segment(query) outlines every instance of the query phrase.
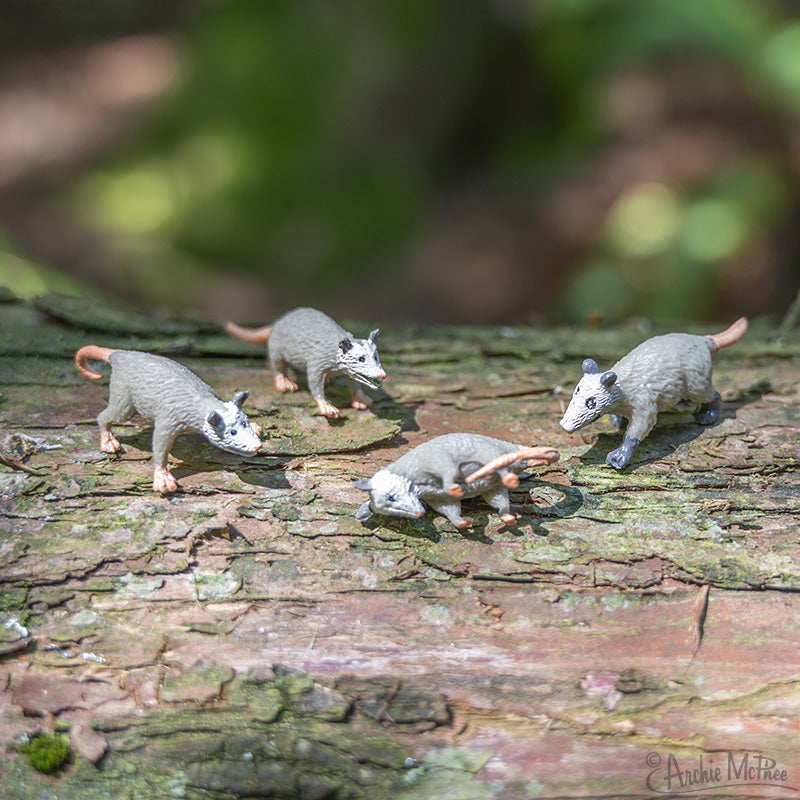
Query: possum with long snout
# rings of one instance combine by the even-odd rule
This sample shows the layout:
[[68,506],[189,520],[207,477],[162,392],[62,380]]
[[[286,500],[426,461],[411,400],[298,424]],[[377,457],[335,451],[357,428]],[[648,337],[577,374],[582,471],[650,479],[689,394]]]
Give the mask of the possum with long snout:
[[721,395],[713,388],[711,354],[738,341],[748,329],[748,319],[741,317],[723,332],[708,336],[674,333],[652,337],[636,347],[609,370],[601,373],[595,360],[588,358],[582,362],[583,375],[560,422],[563,429],[571,433],[596,420],[604,414],[610,414],[615,425],[620,428],[627,426],[622,445],[607,455],[605,463],[622,470],[630,461],[636,447],[648,434],[654,425],[659,411],[671,408],[683,400],[700,404],[694,414],[695,420],[702,425],[711,425],[718,420],[721,407]]
[[324,387],[329,377],[344,373],[348,381],[352,397],[351,406],[358,409],[370,408],[373,400],[355,386],[356,381],[376,390],[386,375],[380,362],[376,343],[380,330],[373,330],[366,339],[356,338],[323,312],[310,308],[298,308],[283,315],[273,325],[255,329],[242,327],[232,322],[226,323],[225,328],[228,333],[245,341],[256,344],[267,344],[268,358],[274,374],[275,387],[280,392],[295,392],[299,386],[286,375],[289,366],[307,373],[309,389],[322,415],[329,418],[338,418],[341,412],[325,398]]
[[370,499],[360,506],[356,514],[358,521],[366,522],[374,513],[413,519],[425,515],[423,501],[460,529],[473,525],[473,519],[461,515],[460,499],[480,495],[497,511],[505,524],[514,524],[518,518],[510,511],[508,488],[516,488],[519,484],[518,472],[527,467],[547,465],[558,460],[557,450],[546,447],[525,447],[483,435],[468,433],[453,433],[437,437],[417,446],[367,480],[356,480],[353,485],[357,488],[370,492]]
[[100,429],[100,450],[107,453],[116,453],[122,448],[111,429],[112,424],[126,421],[136,413],[153,423],[152,446],[154,465],[153,490],[163,494],[175,492],[178,484],[167,468],[167,459],[175,438],[180,434],[189,431],[199,432],[213,445],[223,450],[241,455],[254,455],[261,446],[259,425],[250,422],[242,410],[248,391],[235,392],[232,401],[224,402],[214,390],[186,367],[172,359],[148,353],[87,345],[75,352],[75,363],[81,373],[91,379],[101,379],[102,375],[86,365],[89,359],[106,361],[111,367],[108,405],[97,418]]

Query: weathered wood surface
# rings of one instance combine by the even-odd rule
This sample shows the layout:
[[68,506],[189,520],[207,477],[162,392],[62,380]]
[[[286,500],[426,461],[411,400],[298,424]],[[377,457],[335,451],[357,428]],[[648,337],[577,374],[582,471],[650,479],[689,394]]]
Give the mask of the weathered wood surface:
[[[800,337],[754,324],[745,340],[715,356],[715,382],[725,401],[722,422],[704,430],[685,411],[666,414],[621,475],[602,462],[619,437],[606,420],[570,437],[556,424],[585,355],[608,365],[645,336],[639,330],[384,329],[380,350],[390,376],[373,413],[349,410],[338,423],[321,418],[307,393],[276,396],[261,353],[206,326],[138,319],[50,297],[36,306],[11,300],[0,305],[0,548],[1,714],[0,796],[14,798],[455,798],[655,797],[684,788],[668,771],[721,767],[721,777],[694,787],[730,797],[794,797],[800,794],[800,560],[798,553],[800,385]],[[100,454],[94,418],[105,402],[108,382],[88,383],[73,369],[72,352],[87,342],[165,352],[191,366],[222,393],[250,388],[249,412],[269,438],[260,456],[242,459],[211,450],[200,436],[183,436],[172,453],[181,491],[168,499],[152,495],[148,430],[140,423],[118,429],[125,453],[116,458]],[[560,449],[560,463],[527,474],[513,498],[523,514],[519,526],[506,528],[479,500],[464,503],[477,525],[461,533],[433,514],[416,523],[376,518],[364,527],[353,516],[364,495],[349,485],[432,435],[464,429]],[[72,759],[55,777],[36,773],[18,751],[20,736],[68,726]],[[774,760],[785,776],[755,776],[758,755]],[[24,454],[19,432],[59,447]],[[739,768],[747,755],[750,775],[727,780],[730,763]],[[341,404],[347,392],[334,386],[329,396]]]

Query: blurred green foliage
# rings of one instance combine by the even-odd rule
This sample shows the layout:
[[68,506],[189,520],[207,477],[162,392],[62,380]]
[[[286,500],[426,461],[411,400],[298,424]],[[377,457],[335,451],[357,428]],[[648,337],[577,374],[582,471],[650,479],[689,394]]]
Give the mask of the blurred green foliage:
[[623,70],[659,72],[673,60],[684,60],[701,72],[710,64],[720,64],[741,85],[747,113],[764,116],[762,145],[742,147],[734,163],[699,179],[665,177],[631,182],[605,210],[601,233],[577,259],[559,290],[558,315],[581,319],[594,313],[613,318],[632,313],[674,318],[705,314],[723,266],[779,225],[797,191],[780,150],[800,113],[800,25],[782,5],[738,0],[494,0],[406,0],[386,3],[230,0],[206,5],[182,34],[185,67],[181,82],[157,111],[145,135],[85,178],[73,193],[85,222],[152,263],[185,263],[187,270],[216,267],[259,276],[287,303],[310,302],[347,292],[367,277],[400,274],[408,250],[452,196],[488,188],[494,196],[543,196],[565,176],[585,167],[621,133],[610,125],[602,99],[611,79]]

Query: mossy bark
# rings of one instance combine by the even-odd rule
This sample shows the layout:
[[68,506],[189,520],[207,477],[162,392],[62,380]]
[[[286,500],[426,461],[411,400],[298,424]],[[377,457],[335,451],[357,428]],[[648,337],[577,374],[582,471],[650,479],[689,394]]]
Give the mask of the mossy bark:
[[[3,733],[0,748],[0,794],[28,799],[52,789],[60,798],[126,797],[436,798],[651,796],[671,757],[687,771],[723,752],[736,760],[758,751],[787,770],[786,786],[800,787],[800,683],[797,678],[800,479],[797,472],[800,418],[799,335],[755,323],[743,341],[715,356],[715,383],[724,400],[721,423],[702,429],[686,410],[665,414],[621,474],[603,463],[621,437],[606,420],[570,437],[556,423],[585,356],[608,365],[648,335],[637,329],[384,329],[380,352],[389,377],[371,412],[350,410],[336,423],[320,417],[307,391],[276,396],[262,353],[203,324],[146,321],[50,296],[35,304],[0,303],[0,641]],[[94,419],[105,402],[107,384],[84,381],[71,364],[76,347],[89,343],[157,351],[182,360],[222,393],[251,389],[247,412],[266,429],[262,454],[244,459],[214,451],[200,436],[184,435],[172,451],[180,492],[167,498],[152,495],[148,429],[137,421],[118,430],[125,451],[116,458],[99,453]],[[464,502],[476,526],[461,532],[433,514],[414,522],[376,517],[365,527],[353,516],[364,495],[351,486],[428,437],[461,429],[560,449],[559,463],[527,473],[511,499],[521,513],[520,525],[507,527],[479,500]],[[53,777],[36,773],[19,750],[22,738],[53,727],[68,729],[73,757]],[[331,401],[344,405],[348,387],[332,385]],[[728,795],[745,797],[757,790],[745,781]]]

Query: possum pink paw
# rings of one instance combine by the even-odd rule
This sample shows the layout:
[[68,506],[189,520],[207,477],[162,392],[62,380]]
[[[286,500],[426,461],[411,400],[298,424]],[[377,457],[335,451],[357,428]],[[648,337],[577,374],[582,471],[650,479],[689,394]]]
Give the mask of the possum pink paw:
[[518,475],[510,472],[503,476],[501,479],[502,484],[506,487],[512,489],[518,488],[520,483]]
[[288,393],[296,391],[298,388],[298,384],[291,380],[285,375],[277,372],[274,377],[274,383],[276,390],[282,393]]
[[254,422],[250,422],[251,429],[252,429],[256,436],[261,436],[263,432],[263,430],[261,426]]
[[340,412],[338,408],[326,400],[322,399],[323,400],[316,400],[319,411],[324,417],[335,419],[339,418]]
[[165,494],[174,493],[177,489],[177,482],[170,472],[165,468],[160,466],[155,468],[153,482],[153,490],[158,493]]
[[105,453],[114,454],[120,452],[121,446],[119,442],[111,431],[102,431],[100,438],[100,450]]
[[454,483],[449,488],[447,491],[450,496],[457,499],[460,499],[464,497],[464,492],[462,487],[458,484]]
[[465,517],[456,524],[459,529],[464,529],[472,526],[474,521],[472,517]]
[[507,525],[513,525],[517,523],[518,519],[516,515],[512,513],[508,513],[500,516],[502,522]]
[[353,393],[351,406],[356,409],[365,410],[370,408],[372,404],[372,399],[359,389],[356,389]]

